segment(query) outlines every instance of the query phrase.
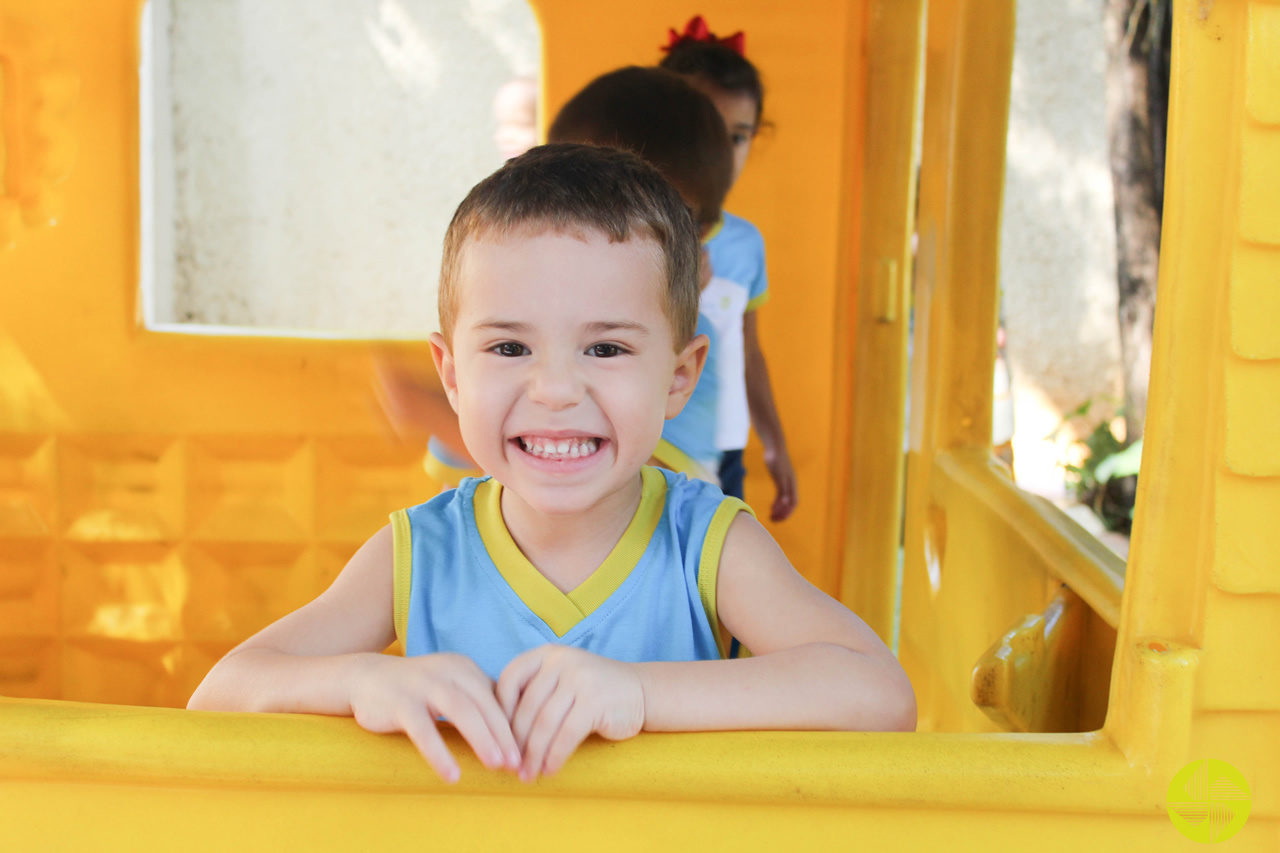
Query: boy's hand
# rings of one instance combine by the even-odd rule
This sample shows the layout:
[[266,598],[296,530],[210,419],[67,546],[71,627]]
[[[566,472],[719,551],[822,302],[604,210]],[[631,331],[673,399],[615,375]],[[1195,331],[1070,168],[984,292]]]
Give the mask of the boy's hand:
[[498,679],[497,695],[503,711],[511,721],[511,730],[524,756],[519,778],[526,782],[557,772],[586,737],[594,732],[613,741],[632,737],[642,729],[645,717],[644,692],[640,678],[633,666],[572,647],[550,644],[526,651],[511,661]]
[[437,730],[436,719],[443,717],[459,731],[483,764],[490,769],[519,769],[521,756],[507,719],[494,694],[494,683],[468,656],[440,653],[405,658],[378,655],[370,656],[351,686],[350,697],[351,713],[362,727],[374,733],[404,732],[442,779],[450,784],[458,780],[461,771]]

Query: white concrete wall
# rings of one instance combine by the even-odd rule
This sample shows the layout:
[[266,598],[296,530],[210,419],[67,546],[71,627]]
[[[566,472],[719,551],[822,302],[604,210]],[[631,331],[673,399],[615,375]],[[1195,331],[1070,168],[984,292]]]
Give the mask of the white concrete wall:
[[171,263],[153,258],[149,317],[155,324],[182,323],[422,335],[436,328],[435,298],[442,238],[452,212],[472,185],[503,162],[494,140],[493,100],[498,89],[513,77],[538,73],[541,36],[526,0],[153,0],[156,26],[152,42],[156,126],[169,137],[157,141],[151,167],[159,168],[150,197],[157,205],[155,252],[172,253]]
[[1113,198],[1106,139],[1102,10],[1098,0],[1023,0],[1018,7],[1002,235],[1001,274],[1007,354],[1012,374],[1015,415],[1015,469],[1020,485],[1051,495],[1062,491],[1062,470],[1056,464],[1069,435],[1056,444],[1044,440],[1065,414],[1089,398],[1099,399],[1098,415],[1112,410],[1121,398]]

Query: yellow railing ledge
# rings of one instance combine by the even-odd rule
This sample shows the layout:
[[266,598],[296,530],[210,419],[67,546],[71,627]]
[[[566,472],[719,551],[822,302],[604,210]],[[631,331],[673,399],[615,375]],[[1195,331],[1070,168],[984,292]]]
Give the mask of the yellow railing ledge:
[[484,770],[451,730],[445,737],[462,764],[462,780],[452,788],[439,782],[405,737],[365,733],[349,718],[221,713],[0,698],[0,782],[66,782],[176,788],[319,790],[497,797],[553,796],[558,798],[844,806],[959,807],[1145,814],[1162,802],[1166,780],[1152,780],[1145,769],[1130,765],[1105,733],[1059,734],[966,734],[763,732],[692,734],[644,734],[627,742],[588,741],[558,775],[526,787],[509,774]]

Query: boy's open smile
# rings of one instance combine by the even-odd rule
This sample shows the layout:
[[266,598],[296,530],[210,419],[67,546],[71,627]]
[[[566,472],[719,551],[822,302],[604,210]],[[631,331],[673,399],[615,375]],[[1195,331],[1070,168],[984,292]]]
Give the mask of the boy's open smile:
[[545,431],[520,435],[510,441],[525,462],[541,470],[553,473],[574,473],[588,468],[601,458],[600,452],[608,444],[608,439],[597,436],[565,431]]

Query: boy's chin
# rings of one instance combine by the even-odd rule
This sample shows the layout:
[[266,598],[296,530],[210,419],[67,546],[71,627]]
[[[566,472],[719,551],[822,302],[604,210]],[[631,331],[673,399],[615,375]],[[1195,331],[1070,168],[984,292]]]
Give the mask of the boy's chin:
[[[528,476],[526,472],[509,472],[514,475],[509,483],[501,480],[504,486],[512,491],[530,508],[539,514],[551,517],[569,517],[590,511],[624,488],[632,481],[632,477],[602,476],[574,482],[549,482],[537,476]],[[639,469],[637,468],[634,478],[639,483]]]
[[612,491],[608,484],[599,480],[573,483],[555,483],[539,482],[532,478],[516,478],[515,482],[503,485],[511,489],[532,509],[543,515],[566,517],[580,514],[593,508]]

